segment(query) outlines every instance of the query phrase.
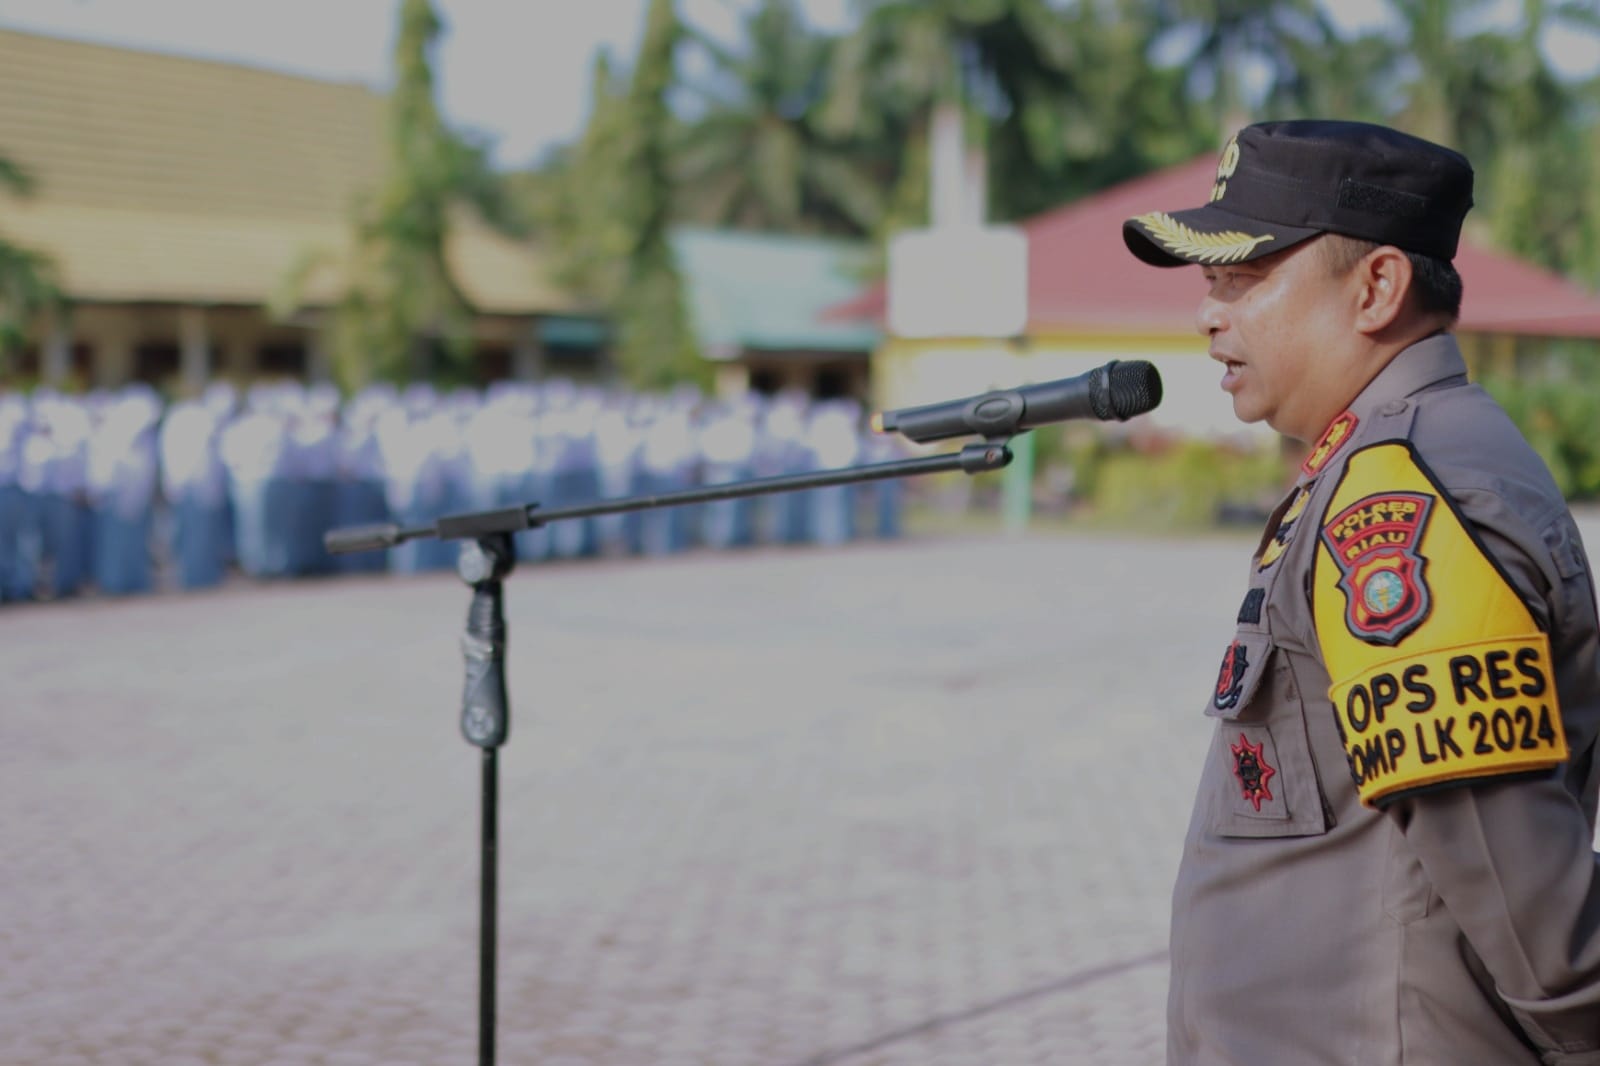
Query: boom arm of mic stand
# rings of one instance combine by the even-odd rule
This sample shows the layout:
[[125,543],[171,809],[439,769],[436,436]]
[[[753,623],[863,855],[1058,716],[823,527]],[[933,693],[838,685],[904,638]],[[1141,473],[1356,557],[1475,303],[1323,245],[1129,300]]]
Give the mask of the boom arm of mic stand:
[[959,470],[970,475],[1005,468],[1013,458],[1007,438],[967,444],[960,451],[891,462],[726,483],[647,496],[625,497],[539,511],[538,503],[441,517],[429,525],[405,527],[393,523],[348,527],[329,531],[324,537],[325,549],[334,554],[383,549],[417,538],[474,539],[518,532],[559,520],[588,517],[776,493]]

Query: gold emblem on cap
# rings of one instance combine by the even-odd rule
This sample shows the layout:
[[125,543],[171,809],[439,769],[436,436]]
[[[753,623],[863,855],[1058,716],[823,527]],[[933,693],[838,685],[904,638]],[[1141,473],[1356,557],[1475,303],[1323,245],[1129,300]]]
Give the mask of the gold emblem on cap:
[[1209,202],[1216,202],[1222,199],[1225,194],[1228,180],[1234,175],[1240,160],[1240,153],[1236,134],[1225,146],[1219,160],[1215,180]]
[[1240,231],[1202,232],[1185,225],[1164,212],[1151,212],[1136,217],[1133,221],[1144,226],[1153,238],[1178,257],[1209,264],[1231,263],[1242,260],[1260,244],[1275,239],[1272,235],[1253,236]]

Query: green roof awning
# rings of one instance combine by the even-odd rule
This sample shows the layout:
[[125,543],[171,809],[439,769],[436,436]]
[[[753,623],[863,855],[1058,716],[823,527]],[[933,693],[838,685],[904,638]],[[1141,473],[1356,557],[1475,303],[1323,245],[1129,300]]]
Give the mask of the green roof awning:
[[538,337],[543,344],[555,346],[585,348],[600,348],[609,340],[609,326],[599,319],[561,316],[542,317],[538,322]]
[[870,263],[871,247],[864,241],[685,227],[674,231],[671,238],[696,336],[703,351],[713,359],[730,359],[747,350],[786,351],[869,352],[877,346],[882,333],[875,325],[825,319],[825,311],[854,297],[862,286]]

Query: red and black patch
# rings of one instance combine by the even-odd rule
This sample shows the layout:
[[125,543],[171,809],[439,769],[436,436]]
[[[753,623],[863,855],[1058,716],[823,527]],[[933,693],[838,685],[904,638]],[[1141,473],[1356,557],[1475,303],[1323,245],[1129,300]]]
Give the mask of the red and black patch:
[[1323,526],[1322,539],[1340,570],[1339,586],[1346,599],[1346,626],[1353,635],[1374,645],[1394,646],[1426,620],[1431,608],[1431,596],[1425,574],[1427,562],[1419,547],[1436,497],[1427,494],[1397,492],[1368,495],[1346,508]]
[[1302,465],[1302,471],[1308,476],[1313,476],[1322,470],[1345,442],[1349,440],[1359,422],[1358,418],[1351,412],[1347,410],[1335,418],[1329,425],[1322,436],[1314,446]]
[[1238,704],[1243,690],[1243,681],[1249,665],[1246,647],[1238,641],[1233,641],[1226,651],[1219,670],[1214,699],[1214,706],[1220,710],[1229,710]]
[[1256,811],[1260,811],[1262,801],[1274,799],[1268,784],[1277,771],[1266,762],[1264,755],[1265,742],[1251,745],[1245,735],[1241,732],[1238,745],[1229,745],[1234,758],[1234,773],[1241,786],[1243,798],[1250,801]]

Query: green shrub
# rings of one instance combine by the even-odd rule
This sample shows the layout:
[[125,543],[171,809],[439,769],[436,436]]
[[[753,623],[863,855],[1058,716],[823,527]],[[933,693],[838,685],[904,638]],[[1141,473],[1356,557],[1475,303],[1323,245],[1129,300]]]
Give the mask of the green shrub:
[[1217,525],[1226,510],[1265,513],[1274,506],[1287,486],[1289,471],[1274,448],[1247,449],[1198,440],[1116,440],[1103,433],[1065,434],[1058,448],[1050,450],[1048,463],[1066,466],[1072,472],[1069,480],[1075,511],[1096,524],[1166,530],[1206,528]]
[[1551,470],[1557,485],[1569,500],[1592,500],[1600,497],[1600,386],[1581,380],[1513,380],[1501,378],[1485,382],[1485,387],[1495,396]]
[[1268,510],[1281,492],[1285,479],[1283,464],[1272,451],[1243,452],[1207,442],[1189,440],[1154,454],[1125,449],[1104,455],[1089,498],[1093,517],[1099,521],[1161,529],[1196,529],[1217,525],[1225,507]]

